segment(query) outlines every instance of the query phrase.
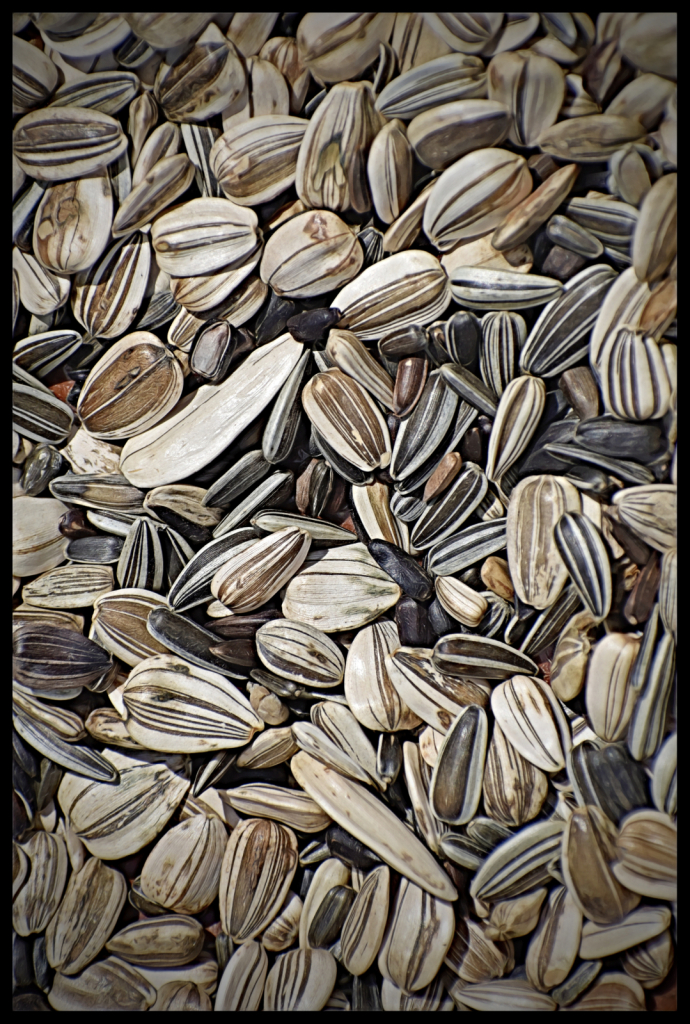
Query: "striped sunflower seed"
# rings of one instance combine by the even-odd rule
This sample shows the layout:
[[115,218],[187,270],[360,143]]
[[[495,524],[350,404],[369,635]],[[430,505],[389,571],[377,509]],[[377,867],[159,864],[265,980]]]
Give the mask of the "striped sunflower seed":
[[596,924],[616,924],[639,904],[640,897],[619,883],[612,873],[610,863],[615,857],[615,846],[617,830],[597,807],[587,806],[574,810],[563,832],[561,866],[566,885],[571,895],[585,916]]
[[242,1010],[253,1011],[259,1009],[268,967],[268,960],[264,947],[254,940],[241,944],[228,961],[219,983],[215,998],[215,1006],[223,1010]]
[[178,756],[170,758],[145,751],[136,751],[133,756],[105,748],[106,758],[120,775],[117,785],[88,780],[69,772],[64,775],[57,794],[59,805],[69,818],[72,829],[93,856],[106,860],[116,859],[136,852],[152,840],[165,825],[189,788],[189,782],[181,772],[185,761]]
[[94,109],[68,105],[33,111],[20,119],[14,127],[13,152],[20,166],[28,175],[40,181],[70,180],[92,174],[107,166],[123,154],[127,147],[127,138],[119,122],[108,114]]
[[215,672],[191,666],[187,661],[172,655],[160,655],[143,661],[131,671],[122,695],[126,713],[125,722],[130,735],[148,749],[170,752],[182,751],[186,752],[216,750],[246,744],[263,725],[246,698],[226,679]]
[[[40,264],[58,274],[68,274],[86,270],[100,257],[110,239],[110,229],[112,222],[112,191],[109,177],[105,171],[99,171],[82,178],[59,183],[46,189],[34,215],[33,238],[33,250]],[[64,210],[71,210],[70,216],[65,216]]]
[[308,833],[320,832],[330,824],[332,818],[308,795],[301,791],[263,783],[249,783],[230,790],[223,791],[223,795],[229,804],[240,813],[247,815],[275,820],[289,828]]
[[103,948],[116,923],[126,898],[126,880],[120,872],[108,867],[97,857],[91,857],[80,871],[72,874],[66,889],[58,912],[51,921],[46,932],[46,954],[50,966],[67,976],[78,974]]
[[297,867],[297,840],[291,829],[271,821],[251,818],[240,823],[233,831],[225,851],[220,872],[220,895],[221,921],[224,930],[235,942],[244,943],[258,935],[274,920],[284,902]]
[[556,772],[565,766],[564,743],[568,741],[568,729],[563,715],[555,699],[550,696],[550,690],[541,681],[517,675],[510,680],[500,684],[493,689],[491,697],[491,708],[504,735],[520,754],[537,767],[546,772]]
[[325,688],[336,686],[342,681],[345,665],[343,655],[337,646],[327,635],[307,624],[286,619],[279,619],[261,626],[256,634],[257,654],[268,670],[295,682]]
[[435,730],[444,733],[448,731],[454,719],[464,707],[474,704],[484,707],[488,702],[488,696],[484,688],[470,679],[453,678],[437,668],[431,658],[428,649],[400,648],[393,653],[385,656],[385,664],[390,678],[400,697],[413,712]]
[[393,901],[388,924],[378,956],[378,966],[382,974],[407,993],[418,991],[430,984],[440,968],[453,936],[455,925],[453,908],[450,902],[431,895],[404,877]]
[[425,207],[423,222],[424,232],[432,243],[444,253],[462,241],[471,241],[480,237],[500,224],[508,212],[531,192],[531,179],[524,158],[502,149],[479,149],[460,158],[438,178]]
[[[217,817],[206,814],[195,814],[175,825],[161,838],[146,858],[141,869],[140,891],[149,900],[178,914],[198,913],[210,904],[218,895],[218,883],[226,838],[225,827]],[[150,967],[165,966],[150,964]]]
[[333,306],[342,312],[341,323],[356,334],[361,341],[377,340],[387,333],[413,325],[425,325],[444,313],[452,298],[448,278],[437,258],[424,250],[409,249],[397,253],[368,267],[355,279],[338,292],[333,301]]
[[486,812],[496,821],[510,827],[520,826],[533,819],[539,814],[548,793],[548,780],[546,775],[529,760],[525,759],[506,737],[499,724],[495,722],[486,760],[483,782],[483,796]]
[[313,557],[288,583],[282,607],[284,617],[312,625],[326,633],[363,626],[396,603],[401,594],[401,589],[376,563],[362,544],[350,544],[321,553],[316,551]]
[[[177,481],[201,469],[219,455],[256,417],[277,393],[302,354],[302,345],[293,341],[288,333],[254,352],[218,387],[207,385],[198,389],[190,403],[162,423],[127,441],[122,451],[121,470],[132,483],[138,481],[149,487]],[[224,422],[232,409],[232,427]]]
[[[442,900],[456,898],[456,891],[451,881],[424,847],[393,813],[365,788],[320,764],[304,752],[294,755],[291,763],[292,771],[300,785],[315,798],[328,814],[344,828],[379,855],[385,862],[428,892]],[[385,825],[382,830],[371,828],[374,820]]]

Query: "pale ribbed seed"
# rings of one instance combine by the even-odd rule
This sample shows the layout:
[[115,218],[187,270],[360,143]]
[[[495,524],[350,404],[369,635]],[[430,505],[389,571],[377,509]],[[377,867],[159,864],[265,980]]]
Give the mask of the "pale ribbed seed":
[[432,896],[405,878],[401,883],[392,905],[388,923],[378,958],[379,971],[405,992],[412,993],[426,987],[438,972],[452,940],[455,924],[453,909],[450,903]]
[[611,268],[603,265],[595,265],[582,271],[567,282],[561,295],[545,307],[521,350],[520,357],[520,368],[525,372],[551,377],[561,373],[580,360],[588,351],[590,331],[598,315],[601,305],[615,277]]
[[548,791],[548,780],[546,775],[530,761],[524,758],[512,745],[496,721],[488,750],[483,783],[483,798],[486,811],[494,820],[511,827],[522,825],[536,817],[542,807]]
[[174,655],[160,655],[143,661],[131,671],[123,692],[127,729],[131,736],[150,749],[169,752],[186,751],[206,751],[244,745],[264,726],[246,698],[231,682],[215,672],[195,667]]
[[383,620],[359,630],[348,652],[344,678],[345,697],[356,718],[366,728],[391,732],[416,726],[420,720],[406,705],[391,682],[385,663],[385,655],[393,653],[399,645],[398,631],[394,623]]
[[548,609],[559,595],[569,574],[554,540],[553,529],[564,512],[576,513],[580,511],[580,497],[576,488],[564,478],[546,475],[523,479],[511,494],[507,520],[507,547],[511,578],[520,599],[538,609]]
[[564,767],[565,761],[559,722],[548,690],[541,681],[518,675],[495,687],[491,697],[491,706],[497,721],[506,737],[521,755],[537,767],[547,772],[555,772]]

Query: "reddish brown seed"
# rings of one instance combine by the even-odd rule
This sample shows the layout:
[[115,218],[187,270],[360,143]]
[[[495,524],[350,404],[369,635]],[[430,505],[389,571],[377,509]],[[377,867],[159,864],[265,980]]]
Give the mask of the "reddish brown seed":
[[444,492],[455,478],[462,467],[463,461],[461,455],[457,452],[450,452],[445,455],[425,485],[422,499],[425,503]]
[[74,381],[68,380],[49,386],[52,392],[60,401],[67,402],[67,397],[72,389]]
[[544,276],[553,277],[561,281],[567,281],[583,268],[586,262],[584,258],[555,244],[546,258],[542,267],[541,272]]
[[399,361],[394,390],[394,412],[401,417],[408,416],[420,398],[426,381],[428,365],[426,358],[414,356]]
[[312,458],[306,468],[298,477],[296,481],[296,487],[295,500],[297,507],[301,514],[306,515],[309,507],[309,496],[311,476],[316,466],[321,461],[317,458]]
[[637,577],[623,611],[625,618],[633,625],[638,625],[647,621],[656,597],[661,573],[659,552],[654,552],[647,563]]
[[60,533],[71,540],[86,537],[98,535],[98,530],[93,527],[87,519],[85,511],[80,509],[74,509],[65,513],[58,522],[58,528]]

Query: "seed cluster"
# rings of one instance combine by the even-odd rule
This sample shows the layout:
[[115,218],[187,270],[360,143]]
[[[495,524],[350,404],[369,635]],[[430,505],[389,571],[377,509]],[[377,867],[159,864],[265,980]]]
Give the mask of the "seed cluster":
[[675,652],[677,637],[676,512],[676,14],[563,14],[94,13],[13,14],[13,1008],[17,1010],[675,1010],[677,749]]

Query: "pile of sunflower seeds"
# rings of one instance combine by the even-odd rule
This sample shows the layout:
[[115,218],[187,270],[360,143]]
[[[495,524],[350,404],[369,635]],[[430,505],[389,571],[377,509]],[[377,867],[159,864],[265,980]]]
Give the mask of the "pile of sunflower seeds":
[[13,14],[13,989],[15,1010],[673,1010],[676,895],[676,16],[670,13]]

